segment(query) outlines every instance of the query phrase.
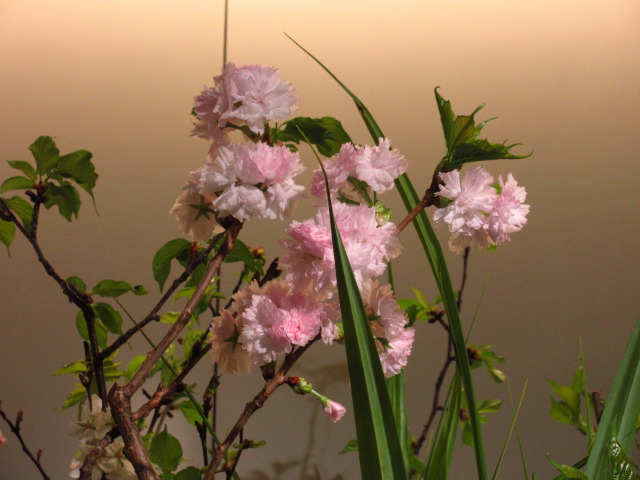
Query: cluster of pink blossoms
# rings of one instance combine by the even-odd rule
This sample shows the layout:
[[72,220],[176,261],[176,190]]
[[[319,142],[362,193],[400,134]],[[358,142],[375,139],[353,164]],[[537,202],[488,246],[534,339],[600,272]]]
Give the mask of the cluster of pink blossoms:
[[[378,146],[355,146],[350,143],[343,144],[339,152],[330,159],[324,163],[331,194],[335,195],[347,186],[349,176],[365,182],[374,192],[383,193],[393,188],[395,179],[407,170],[408,163],[404,156],[397,150],[390,150],[390,139],[380,138]],[[325,180],[321,169],[317,168],[314,172],[311,190],[312,194],[322,199],[326,198]]]
[[[190,234],[194,241],[205,241],[221,230],[218,219],[230,216],[242,221],[252,218],[283,218],[289,214],[296,200],[302,197],[303,187],[295,184],[294,178],[304,170],[298,155],[284,146],[256,141],[269,127],[269,122],[285,121],[297,107],[298,101],[291,84],[282,80],[276,70],[269,67],[252,65],[241,67],[228,64],[213,86],[205,88],[194,100],[193,110],[199,120],[191,134],[212,141],[207,158],[200,168],[191,173],[187,184],[171,210],[178,220],[182,232]],[[300,222],[294,221],[285,231],[288,238],[281,243],[285,249],[280,262],[286,273],[280,278],[260,286],[257,281],[243,287],[233,296],[232,310],[222,310],[210,325],[212,356],[223,372],[233,374],[249,373],[252,365],[265,365],[316,339],[331,345],[339,330],[339,306],[336,297],[336,276],[329,215],[323,173],[317,168],[312,183],[312,193],[324,201],[314,218]],[[405,327],[407,318],[394,299],[390,285],[381,285],[374,279],[384,273],[388,261],[398,256],[402,250],[396,225],[378,217],[375,207],[335,202],[335,198],[348,198],[347,186],[351,178],[363,182],[370,191],[382,193],[393,188],[395,178],[406,171],[408,161],[396,150],[391,150],[389,139],[381,138],[378,146],[356,146],[350,143],[344,144],[338,153],[325,163],[334,204],[335,219],[367,309],[385,375],[395,375],[406,365],[414,337],[414,329]],[[322,402],[325,412],[334,422],[344,415],[344,407],[315,392]],[[231,144],[228,133],[239,128],[255,141]]]
[[526,217],[530,207],[524,203],[527,191],[519,185],[510,173],[505,183],[500,175],[498,189],[493,185],[494,179],[486,169],[479,166],[468,169],[462,176],[459,170],[438,174],[444,183],[437,194],[452,201],[443,208],[437,209],[434,215],[434,222],[448,224],[452,236],[449,243],[451,250],[460,253],[468,246],[475,246],[483,248],[504,243],[510,240],[510,234],[521,230],[527,221]]
[[281,218],[288,215],[295,201],[302,197],[303,187],[295,183],[294,178],[304,170],[298,154],[282,146],[272,146],[262,142],[229,144],[226,133],[230,125],[239,127],[245,124],[256,134],[262,134],[269,121],[279,121],[288,118],[297,107],[298,101],[291,84],[282,80],[276,70],[270,67],[251,65],[237,68],[234,64],[228,64],[221,75],[215,78],[215,86],[204,90],[194,99],[194,110],[199,120],[193,133],[199,137],[213,140],[208,157],[198,170],[191,172],[190,179],[170,211],[178,219],[180,231],[191,235],[194,241],[205,241],[220,230],[217,219],[231,215],[241,221],[251,218]]

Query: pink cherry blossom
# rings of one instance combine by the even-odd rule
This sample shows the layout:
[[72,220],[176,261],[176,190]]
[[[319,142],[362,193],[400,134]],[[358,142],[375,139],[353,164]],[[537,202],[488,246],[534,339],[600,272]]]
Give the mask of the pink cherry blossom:
[[335,423],[341,419],[346,413],[346,408],[341,404],[330,399],[326,399],[323,410],[329,419]]
[[304,346],[320,333],[327,344],[333,340],[334,328],[331,319],[332,307],[324,303],[321,298],[311,292],[294,292],[293,285],[284,280],[277,279],[260,288],[255,281],[249,286],[242,288],[234,297],[237,311],[241,312],[243,327],[239,337],[239,341],[255,363],[261,365],[273,361],[279,356],[291,352],[294,346]]
[[356,156],[356,160],[355,177],[365,182],[370,186],[372,190],[378,193],[383,193],[393,188],[395,179],[407,170],[408,163],[405,157],[396,149],[390,150],[390,140],[386,138],[380,138],[378,146],[366,146],[360,150],[362,154]]
[[221,315],[214,318],[210,328],[212,334],[210,339],[212,356],[213,360],[218,363],[223,373],[234,374],[242,374],[249,373],[252,363],[251,358],[238,342],[239,334],[243,330],[242,319],[239,315],[235,317],[227,310],[222,310]]
[[[346,185],[349,176],[353,176],[355,173],[357,151],[353,144],[349,143],[344,143],[337,154],[323,162],[329,184],[329,188],[332,195],[334,195]],[[313,171],[311,193],[318,198],[326,199],[326,190],[324,176],[320,167]]]
[[501,244],[510,240],[510,234],[521,230],[527,221],[526,217],[529,212],[530,206],[524,203],[526,196],[526,190],[517,184],[511,173],[509,173],[505,184],[501,175],[498,180],[502,191],[497,198],[486,222],[486,228],[493,241],[497,244]]
[[285,120],[298,108],[298,99],[292,85],[288,82],[283,81],[276,69],[267,66],[251,65],[237,67],[232,63],[228,63],[225,67],[221,75],[214,78],[215,87],[207,87],[194,99],[193,108],[200,121],[212,123],[216,122],[219,128],[223,128],[228,124],[240,126],[244,121],[254,133],[260,134],[264,133],[265,123],[272,121],[277,122]]
[[491,185],[494,179],[485,168],[479,166],[468,169],[461,177],[459,169],[438,174],[444,183],[436,194],[454,202],[435,211],[434,221],[447,223],[451,233],[460,233],[464,235],[471,236],[482,227],[497,197],[495,189]]
[[236,144],[220,147],[215,157],[206,162],[198,171],[199,191],[202,195],[211,194],[216,195],[213,205],[220,217],[232,216],[242,221],[252,217],[261,218],[283,218],[289,214],[296,201],[302,197],[303,187],[295,183],[294,178],[304,170],[298,154],[282,146],[270,146],[265,143],[260,142],[253,144]]
[[363,290],[363,300],[368,313],[371,318],[372,331],[377,340],[376,341],[384,374],[388,377],[397,374],[406,366],[408,358],[411,352],[415,332],[412,327],[405,328],[408,321],[406,314],[400,307],[393,296],[393,292],[389,284],[380,284],[376,281],[366,284]]
[[[332,245],[328,207],[321,207],[314,218],[300,222],[294,221],[284,232],[290,237],[282,242],[285,250],[280,263],[288,269],[287,279],[302,289],[313,289],[330,297],[336,285],[335,266]],[[361,286],[368,279],[381,275],[385,270],[387,261],[398,256],[402,249],[398,236],[399,232],[393,223],[389,222],[378,225],[375,208],[363,206],[357,206],[335,203],[334,208],[335,219],[339,230],[356,279]]]

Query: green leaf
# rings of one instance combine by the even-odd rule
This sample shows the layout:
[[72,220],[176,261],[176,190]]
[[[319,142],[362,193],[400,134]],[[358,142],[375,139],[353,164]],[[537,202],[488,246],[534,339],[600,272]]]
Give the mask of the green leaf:
[[16,213],[21,220],[26,231],[29,233],[31,232],[31,226],[33,215],[33,206],[28,202],[22,198],[17,196],[15,196],[9,199],[3,199],[4,203],[15,213]]
[[231,250],[228,254],[224,261],[227,263],[241,262],[245,264],[249,272],[253,272],[258,271],[262,276],[264,274],[262,262],[255,258],[255,257],[244,243],[237,239]]
[[79,360],[63,366],[54,373],[55,376],[67,374],[74,374],[83,373],[88,370],[85,360]]
[[179,441],[167,431],[166,426],[165,429],[152,440],[150,451],[150,460],[154,463],[161,469],[163,473],[170,473],[176,470],[182,458],[183,451]]
[[318,151],[325,157],[330,157],[337,153],[343,144],[351,142],[351,139],[338,120],[331,117],[314,118],[306,117],[297,117],[286,122],[284,130],[277,132],[277,139],[283,142],[293,142],[298,144],[306,139],[312,144],[317,147]]
[[16,227],[14,223],[0,219],[0,242],[6,245],[7,249],[9,248],[15,236]]
[[[84,315],[82,311],[79,311],[76,316],[76,327],[80,335],[84,340],[89,341],[89,336],[87,324]],[[104,326],[99,322],[95,322],[96,335],[97,339],[98,346],[101,348],[106,348],[107,340],[108,333]]]
[[197,408],[191,400],[187,400],[177,405],[177,406],[182,413],[189,424],[194,427],[196,426],[196,422],[202,424],[206,419],[203,420],[201,413],[199,412]]
[[556,421],[565,424],[579,428],[581,427],[579,420],[579,414],[572,410],[570,406],[564,402],[559,402],[553,397],[551,397],[551,402],[552,404],[550,413],[550,417]]
[[113,334],[122,334],[122,326],[123,320],[121,315],[110,305],[106,303],[96,303],[92,305],[98,319],[99,318],[106,329]]
[[154,256],[152,263],[152,269],[154,278],[158,284],[161,292],[162,292],[165,282],[171,270],[171,261],[183,252],[191,248],[191,243],[186,240],[181,238],[177,238],[166,243],[158,250]]
[[345,336],[345,344],[358,442],[361,473],[362,478],[371,479],[406,479],[404,460],[394,419],[393,412],[379,358],[364,305],[335,221],[331,201],[329,201],[329,210],[340,307]]
[[401,372],[386,379],[386,382],[392,407],[402,453],[405,463],[405,470],[409,471],[410,446],[409,431],[407,421],[406,388],[406,383],[405,372],[403,369]]
[[70,222],[73,215],[77,220],[81,202],[76,188],[69,184],[65,184],[60,186],[49,184],[45,195],[48,200],[44,205],[48,209],[55,205],[57,206],[61,215]]
[[71,276],[66,279],[66,283],[70,283],[74,285],[78,288],[78,290],[85,293],[87,288],[85,282],[80,278],[76,276]]
[[337,453],[342,454],[343,454],[355,451],[358,451],[358,443],[357,439],[354,438],[347,442],[347,444],[343,447],[344,448]]
[[86,389],[81,383],[77,383],[67,396],[64,404],[60,407],[62,410],[67,409],[77,404],[82,404],[86,398],[87,394]]
[[[548,456],[547,457],[549,460],[559,472],[563,475],[562,480],[589,480],[589,477],[582,472],[576,468],[570,466],[562,465],[556,462]],[[608,479],[612,480],[612,478]]]
[[36,177],[36,173],[32,165],[25,161],[7,161],[8,164],[13,168],[23,172],[24,174],[32,180],[32,183],[35,183]]
[[72,179],[93,198],[93,193],[92,191],[95,186],[98,176],[95,172],[94,164],[91,162],[92,154],[84,150],[78,150],[62,156],[59,159],[56,169],[63,177]]
[[25,189],[29,189],[34,187],[34,182],[28,178],[21,176],[16,176],[8,178],[4,181],[0,187],[0,193],[2,193],[13,190]]
[[640,477],[636,475],[634,466],[627,455],[623,450],[614,437],[612,437],[609,446],[608,453],[610,464],[610,478],[616,480],[636,480]]
[[615,436],[622,450],[628,455],[632,448],[635,435],[635,427],[640,410],[640,320],[638,320],[619,367],[606,403],[590,453],[585,472],[589,480],[608,480],[612,478],[609,469],[609,447],[611,435]]
[[125,371],[124,377],[126,381],[129,381],[138,370],[146,358],[146,355],[138,355],[131,359]]
[[195,467],[191,466],[182,470],[175,475],[175,480],[201,480],[202,474],[200,470]]
[[473,162],[500,159],[522,159],[528,156],[520,156],[509,153],[510,149],[520,144],[510,145],[491,143],[484,139],[477,139],[483,127],[490,119],[475,126],[475,114],[485,106],[479,106],[469,115],[455,115],[452,109],[450,101],[443,98],[438,92],[438,86],[434,91],[439,111],[446,144],[447,154],[441,166],[445,171],[461,168],[463,164]]
[[552,380],[547,378],[547,382],[551,385],[554,392],[568,408],[574,418],[578,418],[580,414],[580,390],[574,390],[574,388],[570,386],[564,386],[557,383]]
[[55,167],[59,158],[59,152],[53,139],[48,136],[40,136],[29,148],[36,162],[36,173],[39,175],[44,175]]
[[432,447],[429,456],[424,474],[422,478],[426,480],[445,480],[448,478],[455,445],[455,441],[460,413],[461,397],[461,385],[460,376],[457,372],[454,377],[448,393],[443,412],[440,418]]
[[132,291],[135,295],[144,295],[148,293],[142,285],[132,286],[128,283],[124,281],[107,280],[103,280],[93,287],[92,294],[104,297],[115,298]]
[[[487,471],[479,415],[476,408],[475,395],[461,322],[456,301],[456,297],[440,243],[423,209],[415,218],[413,222],[437,283],[450,324],[452,340],[454,347],[457,368],[461,375],[462,382],[469,407],[469,414],[473,431],[475,456],[479,480],[487,480]],[[335,75],[308,51],[289,37],[296,44],[325,70],[345,91],[353,100],[375,143],[380,138],[386,137],[367,108],[358,97],[349,90]],[[419,203],[420,199],[406,174],[402,174],[395,182],[406,209],[409,213]]]

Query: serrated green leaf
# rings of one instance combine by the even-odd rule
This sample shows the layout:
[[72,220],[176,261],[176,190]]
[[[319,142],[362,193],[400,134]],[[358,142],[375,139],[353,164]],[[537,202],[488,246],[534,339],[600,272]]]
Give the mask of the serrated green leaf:
[[87,288],[85,282],[80,278],[76,276],[71,276],[66,279],[66,282],[70,283],[74,285],[82,292],[86,292]]
[[31,164],[25,161],[7,161],[10,167],[18,170],[22,172],[34,182],[35,182],[37,176],[35,170]]
[[3,199],[4,203],[20,218],[26,231],[29,233],[31,232],[31,227],[33,215],[33,206],[28,202],[22,198],[17,196],[15,196],[9,199]]
[[69,184],[65,184],[60,186],[49,184],[45,194],[47,201],[44,205],[48,210],[55,205],[57,206],[61,215],[70,222],[73,215],[77,219],[81,203],[79,195],[75,187]]
[[53,141],[52,137],[46,136],[40,136],[29,148],[36,162],[36,173],[39,175],[44,175],[56,166],[59,158],[59,152],[54,141]]
[[452,168],[460,168],[463,164],[475,162],[503,159],[523,159],[528,157],[532,154],[526,155],[515,155],[510,153],[510,149],[521,144],[504,145],[506,144],[491,143],[484,139],[477,139],[457,146],[451,154],[450,164]]
[[95,167],[91,161],[92,154],[85,150],[78,150],[62,156],[61,156],[56,167],[56,172],[60,173],[63,177],[72,179],[93,198],[93,193],[92,191],[95,186],[98,175],[95,171]]
[[554,392],[569,408],[575,417],[579,416],[580,412],[580,390],[575,390],[569,386],[563,386],[552,380],[547,378],[547,382],[551,385]]
[[79,360],[63,366],[54,373],[55,376],[67,374],[74,374],[86,372],[88,369],[85,360]]
[[154,256],[152,263],[152,269],[154,278],[158,284],[161,292],[162,292],[165,282],[171,270],[171,261],[183,252],[184,252],[191,248],[191,243],[186,240],[181,238],[177,238],[166,243],[158,250]]
[[286,122],[284,130],[278,131],[277,136],[278,140],[285,142],[294,142],[298,144],[307,140],[318,149],[321,154],[326,157],[330,157],[337,153],[343,144],[351,142],[351,139],[337,119],[330,117],[315,118],[305,117],[297,117]]
[[110,305],[106,303],[94,303],[93,308],[96,314],[96,317],[100,319],[105,328],[111,333],[121,335],[122,333],[122,326],[123,320],[121,315]]
[[0,186],[0,193],[2,193],[13,190],[25,189],[29,189],[34,187],[33,181],[28,178],[21,176],[15,176],[7,179]]
[[14,223],[0,219],[0,242],[4,244],[8,249],[15,238],[15,234],[16,228]]
[[172,435],[168,432],[166,428],[151,441],[150,456],[151,461],[159,467],[163,473],[170,473],[176,470],[182,458],[183,451],[179,441]]

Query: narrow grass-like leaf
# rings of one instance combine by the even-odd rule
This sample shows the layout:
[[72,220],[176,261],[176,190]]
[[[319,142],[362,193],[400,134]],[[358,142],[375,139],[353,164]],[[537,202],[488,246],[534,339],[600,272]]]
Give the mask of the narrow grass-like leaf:
[[405,480],[407,476],[403,454],[400,444],[394,414],[368,317],[336,223],[329,192],[328,181],[321,162],[318,158],[325,177],[325,184],[327,191],[330,221],[340,307],[344,330],[345,345],[356,428],[361,473],[361,477],[370,480]]
[[454,450],[458,427],[461,399],[461,385],[460,376],[457,372],[454,377],[448,393],[443,412],[440,418],[432,447],[423,479],[426,480],[446,480],[448,477]]
[[[424,211],[421,211],[415,218],[413,222],[429,262],[442,297],[449,321],[451,330],[452,342],[454,346],[457,368],[460,373],[463,386],[465,391],[473,435],[476,462],[479,480],[487,479],[486,463],[480,423],[465,342],[455,295],[440,243]],[[379,138],[384,138],[384,134],[367,108],[333,73],[316,58],[293,39],[288,37],[324,69],[345,91],[354,101],[359,112],[373,139],[377,144]],[[410,212],[420,200],[406,173],[396,179],[395,184],[406,208]]]
[[402,370],[401,372],[387,379],[386,378],[387,387],[397,428],[400,445],[405,464],[405,469],[409,471],[409,440],[407,420],[406,395],[406,385],[405,370]]
[[632,447],[637,419],[640,412],[640,319],[636,325],[614,380],[590,453],[585,472],[589,480],[608,480],[612,478],[609,468],[609,449],[610,439],[612,434],[616,437],[621,448],[628,455]]
[[[496,480],[510,440],[512,434],[517,425],[517,420],[526,392],[528,381],[525,382],[518,406],[514,413],[513,420],[498,461],[493,475],[492,480]],[[511,394],[510,385],[509,387],[510,394]]]

